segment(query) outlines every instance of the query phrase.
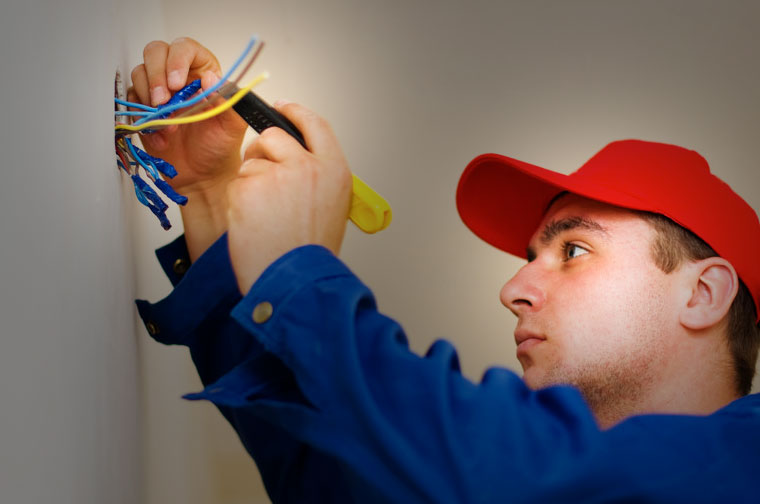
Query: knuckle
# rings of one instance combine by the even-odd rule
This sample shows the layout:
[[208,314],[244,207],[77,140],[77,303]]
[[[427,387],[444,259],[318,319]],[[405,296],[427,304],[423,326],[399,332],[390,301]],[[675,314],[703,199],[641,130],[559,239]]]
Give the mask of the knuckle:
[[260,133],[256,140],[258,145],[262,151],[267,152],[279,151],[282,143],[286,138],[287,134],[281,129],[277,127],[269,127]]
[[321,116],[314,113],[310,112],[308,117],[312,122],[313,125],[321,129],[331,130],[331,127],[327,120]]
[[311,128],[322,129],[330,129],[331,127],[329,123],[325,118],[311,110],[301,106],[301,115],[303,119]]
[[143,56],[146,57],[152,52],[158,50],[163,50],[168,48],[168,44],[164,41],[160,40],[153,40],[145,45],[143,52]]
[[339,172],[339,177],[341,181],[344,185],[353,186],[353,174],[348,168],[344,166]]
[[193,44],[197,43],[195,40],[189,37],[185,36],[175,38],[176,39],[172,40],[171,45],[176,45]]

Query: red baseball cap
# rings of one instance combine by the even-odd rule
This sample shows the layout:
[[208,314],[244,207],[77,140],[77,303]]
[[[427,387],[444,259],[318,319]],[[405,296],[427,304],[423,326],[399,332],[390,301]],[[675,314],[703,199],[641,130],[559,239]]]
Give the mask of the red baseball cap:
[[637,140],[624,140],[610,143],[572,174],[565,175],[497,154],[483,154],[472,160],[463,172],[458,185],[456,196],[457,209],[464,223],[478,236],[490,244],[513,255],[525,258],[529,240],[538,227],[552,199],[564,191],[620,207],[662,214],[697,235],[734,266],[737,273],[752,295],[760,323],[760,222],[754,210],[724,182],[712,174],[705,159],[697,152],[673,145]]

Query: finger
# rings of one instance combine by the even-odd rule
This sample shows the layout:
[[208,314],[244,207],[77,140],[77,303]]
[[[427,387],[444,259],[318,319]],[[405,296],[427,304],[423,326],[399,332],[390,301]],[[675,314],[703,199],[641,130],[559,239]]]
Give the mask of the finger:
[[274,104],[274,108],[284,115],[300,130],[303,135],[309,150],[315,154],[330,153],[340,148],[331,127],[327,121],[309,109],[299,104],[283,101],[279,101]]
[[216,84],[220,79],[219,71],[210,70],[206,70],[200,75],[201,81],[201,86],[204,91],[207,90]]
[[[127,89],[126,99],[128,102],[137,103],[141,103],[141,101],[134,88],[135,87],[131,87]],[[130,107],[129,106],[128,110],[137,110],[137,109]]]
[[147,75],[144,64],[140,64],[133,69],[131,75],[132,87],[130,88],[137,96],[138,100],[129,100],[132,101],[136,101],[143,104],[148,105],[150,104],[150,95]]
[[153,155],[158,154],[169,146],[166,136],[165,130],[160,130],[149,133],[140,133],[140,138],[146,150],[151,151]]
[[219,77],[221,68],[215,56],[205,47],[193,39],[186,37],[182,37],[173,41],[169,47],[166,63],[167,82],[169,89],[176,91],[185,86],[188,80],[202,77],[209,72]]
[[244,159],[267,159],[276,162],[280,162],[298,155],[305,153],[303,147],[290,135],[280,128],[274,127],[270,127],[263,131],[248,147],[245,152]]
[[[148,151],[153,149],[154,153],[165,149],[168,144],[167,136],[176,130],[177,126],[173,125],[161,130],[159,130],[151,134],[140,133],[142,142]],[[138,103],[141,102],[135,91],[134,87],[130,87],[127,92],[127,101]],[[131,110],[137,110],[130,107],[128,108]]]
[[170,96],[167,85],[166,78],[166,62],[168,54],[169,46],[166,42],[160,41],[154,41],[147,44],[144,49],[143,54],[144,63],[150,91],[150,98],[152,106],[157,106],[164,103],[169,100]]
[[256,138],[247,146],[243,155],[243,160],[246,161],[252,159],[265,159],[266,157],[258,144],[258,138]]

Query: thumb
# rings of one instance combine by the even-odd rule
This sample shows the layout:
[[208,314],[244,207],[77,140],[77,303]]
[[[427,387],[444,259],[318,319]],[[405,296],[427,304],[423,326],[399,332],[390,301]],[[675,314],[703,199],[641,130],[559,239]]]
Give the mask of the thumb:
[[331,127],[327,121],[303,105],[282,100],[278,100],[273,106],[276,110],[282,114],[294,124],[303,135],[309,151],[317,155],[330,153],[340,149]]

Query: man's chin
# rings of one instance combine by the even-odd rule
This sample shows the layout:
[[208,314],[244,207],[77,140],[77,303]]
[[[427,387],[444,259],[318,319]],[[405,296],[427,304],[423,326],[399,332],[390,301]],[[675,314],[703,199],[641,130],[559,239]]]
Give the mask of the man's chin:
[[557,385],[571,385],[574,383],[561,368],[555,367],[544,368],[540,366],[532,365],[523,369],[523,380],[528,387],[533,390],[537,390]]
[[546,373],[541,369],[535,366],[531,366],[523,370],[523,380],[528,387],[533,390],[537,390],[548,386],[546,377]]

